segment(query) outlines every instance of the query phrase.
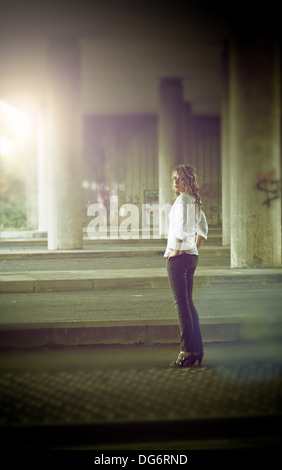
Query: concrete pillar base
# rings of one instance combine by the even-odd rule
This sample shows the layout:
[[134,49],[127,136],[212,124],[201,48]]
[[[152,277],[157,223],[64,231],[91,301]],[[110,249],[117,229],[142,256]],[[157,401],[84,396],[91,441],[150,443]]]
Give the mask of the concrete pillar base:
[[82,123],[80,107],[80,48],[77,40],[72,38],[59,38],[51,42],[48,49],[49,81],[48,110],[48,160],[49,164],[48,179],[48,246],[49,250],[58,249],[80,249],[83,245],[83,218],[81,174]]

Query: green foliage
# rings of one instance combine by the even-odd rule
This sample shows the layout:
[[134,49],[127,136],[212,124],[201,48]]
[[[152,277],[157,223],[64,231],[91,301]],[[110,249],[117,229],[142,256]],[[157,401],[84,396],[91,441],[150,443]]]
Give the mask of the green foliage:
[[26,203],[24,173],[23,169],[24,163],[24,158],[13,158],[6,158],[0,155],[0,230],[13,230],[26,229]]
[[21,229],[26,228],[26,210],[25,203],[13,200],[8,202],[0,201],[0,230],[5,230]]

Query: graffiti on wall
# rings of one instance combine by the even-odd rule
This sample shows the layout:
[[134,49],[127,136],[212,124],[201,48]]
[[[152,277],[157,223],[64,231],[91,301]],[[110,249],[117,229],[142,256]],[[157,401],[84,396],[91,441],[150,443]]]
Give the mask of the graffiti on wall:
[[264,192],[266,197],[262,205],[266,205],[270,208],[271,202],[280,197],[281,185],[281,180],[275,178],[276,173],[275,169],[272,169],[266,173],[264,173],[261,171],[257,172],[256,177],[258,180],[257,185],[257,189]]

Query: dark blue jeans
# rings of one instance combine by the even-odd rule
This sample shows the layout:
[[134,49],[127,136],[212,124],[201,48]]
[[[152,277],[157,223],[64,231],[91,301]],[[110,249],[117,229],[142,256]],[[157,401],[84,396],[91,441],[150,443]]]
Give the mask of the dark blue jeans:
[[193,302],[192,296],[193,288],[194,273],[198,263],[198,255],[183,254],[170,258],[167,262],[167,270],[170,284],[174,298],[175,307],[178,314],[179,325],[181,338],[180,343],[180,351],[203,353],[202,337],[201,334],[198,314]]

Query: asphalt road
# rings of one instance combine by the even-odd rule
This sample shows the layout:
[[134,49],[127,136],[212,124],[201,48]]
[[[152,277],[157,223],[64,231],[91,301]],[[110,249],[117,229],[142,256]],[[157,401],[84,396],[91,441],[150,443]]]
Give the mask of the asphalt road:
[[[162,319],[175,318],[175,312],[172,295],[169,289],[142,289],[72,292],[60,292],[37,294],[26,294],[22,293],[8,294],[1,294],[0,303],[0,323],[59,321],[68,321],[115,320]],[[281,319],[282,309],[282,294],[281,285],[277,283],[262,285],[252,285],[247,283],[236,285],[210,285],[194,288],[194,302],[197,308],[200,318],[263,318],[267,321],[273,319]]]

